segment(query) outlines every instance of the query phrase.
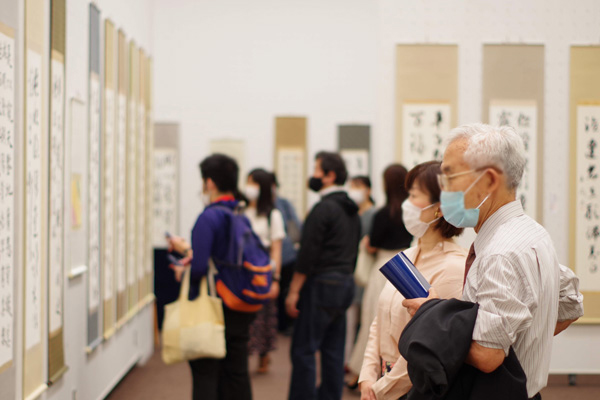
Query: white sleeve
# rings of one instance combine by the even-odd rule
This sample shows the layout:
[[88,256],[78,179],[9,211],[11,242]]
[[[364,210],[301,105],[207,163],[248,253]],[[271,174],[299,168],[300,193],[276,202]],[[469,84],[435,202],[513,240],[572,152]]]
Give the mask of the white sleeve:
[[583,315],[583,296],[579,291],[579,279],[571,269],[559,263],[560,269],[560,287],[559,300],[558,321],[575,320]]
[[281,213],[278,209],[273,209],[271,213],[270,222],[271,223],[270,230],[270,238],[271,242],[273,241],[280,240],[284,239],[286,235],[285,230],[283,218]]

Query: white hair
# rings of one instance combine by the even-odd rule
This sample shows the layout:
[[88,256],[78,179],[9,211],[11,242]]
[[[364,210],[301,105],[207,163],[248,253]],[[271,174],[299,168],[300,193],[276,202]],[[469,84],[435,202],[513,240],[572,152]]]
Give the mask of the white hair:
[[447,145],[458,140],[467,140],[467,148],[464,154],[464,160],[471,168],[476,169],[487,167],[495,167],[504,173],[506,177],[506,184],[509,189],[516,189],[520,183],[526,163],[525,150],[523,140],[513,127],[507,126],[492,126],[480,123],[473,123],[460,126],[452,130],[449,134],[447,140]]

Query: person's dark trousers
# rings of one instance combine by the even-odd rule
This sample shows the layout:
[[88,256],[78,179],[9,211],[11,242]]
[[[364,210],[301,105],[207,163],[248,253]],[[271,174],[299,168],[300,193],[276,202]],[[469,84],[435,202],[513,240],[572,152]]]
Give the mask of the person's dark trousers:
[[[306,282],[301,292],[298,306],[299,316],[295,324],[291,347],[292,373],[289,396],[290,400],[338,400],[342,397],[344,370],[344,351],[346,327],[346,311],[352,302],[354,291],[354,281],[352,275],[337,273],[325,273],[309,278]],[[315,354],[319,350],[321,355],[321,386],[316,389],[316,375]]]
[[294,266],[295,262],[289,263],[291,264],[282,265],[281,271],[280,284],[280,290],[279,295],[277,300],[278,304],[278,332],[285,332],[293,326],[293,320],[287,314],[285,306],[285,300],[289,291],[289,288],[293,274],[294,270]]
[[226,346],[227,353],[225,358],[220,360],[214,359],[200,359],[189,361],[192,374],[193,388],[193,400],[251,400],[252,396],[250,380],[248,369],[248,351],[249,327],[255,316],[255,313],[241,313],[224,307],[225,332]]

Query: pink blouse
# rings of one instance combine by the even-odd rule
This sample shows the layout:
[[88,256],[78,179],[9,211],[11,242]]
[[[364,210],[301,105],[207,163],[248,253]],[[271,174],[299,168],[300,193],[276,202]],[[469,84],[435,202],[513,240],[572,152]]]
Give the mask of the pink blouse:
[[[407,372],[407,363],[400,354],[398,348],[398,342],[403,329],[410,320],[410,316],[401,303],[405,298],[387,281],[378,301],[377,315],[371,326],[367,347],[365,351],[359,382],[366,381],[375,382],[372,387],[378,400],[385,399],[397,399],[409,391],[412,385]],[[440,298],[461,298],[462,293],[464,273],[467,251],[452,241],[443,241],[426,254],[421,254],[418,261],[415,265],[428,281],[436,290]],[[405,254],[414,263],[421,250],[420,245],[406,249]],[[382,364],[392,364],[391,370],[382,376]]]

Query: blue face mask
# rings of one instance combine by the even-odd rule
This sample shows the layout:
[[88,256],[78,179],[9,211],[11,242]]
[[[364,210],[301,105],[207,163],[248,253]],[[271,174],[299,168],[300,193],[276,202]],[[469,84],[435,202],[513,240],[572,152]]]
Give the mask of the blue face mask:
[[484,172],[464,191],[460,191],[452,192],[442,191],[440,197],[440,207],[445,220],[452,225],[458,228],[462,228],[475,227],[478,222],[480,210],[479,209],[490,196],[489,193],[475,209],[465,209],[465,195],[479,180],[485,172]]

